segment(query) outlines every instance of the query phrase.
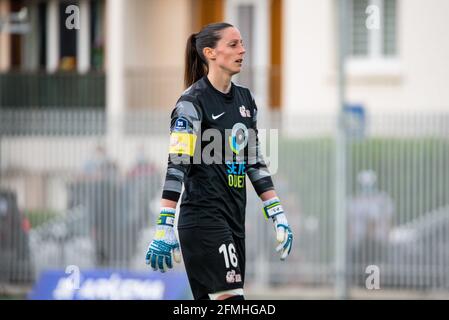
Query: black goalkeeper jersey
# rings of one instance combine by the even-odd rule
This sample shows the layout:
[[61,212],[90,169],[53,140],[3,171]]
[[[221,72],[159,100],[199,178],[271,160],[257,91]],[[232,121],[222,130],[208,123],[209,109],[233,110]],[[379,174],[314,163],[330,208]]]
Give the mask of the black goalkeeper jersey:
[[247,88],[231,83],[230,93],[225,94],[214,88],[205,76],[186,90],[179,99],[171,115],[170,140],[168,165],[162,198],[177,201],[181,193],[183,182],[185,188],[181,201],[178,228],[202,227],[207,228],[228,228],[237,236],[245,237],[246,174],[252,183],[258,195],[273,188],[272,180],[259,149],[259,142],[257,136],[257,109],[253,96]]

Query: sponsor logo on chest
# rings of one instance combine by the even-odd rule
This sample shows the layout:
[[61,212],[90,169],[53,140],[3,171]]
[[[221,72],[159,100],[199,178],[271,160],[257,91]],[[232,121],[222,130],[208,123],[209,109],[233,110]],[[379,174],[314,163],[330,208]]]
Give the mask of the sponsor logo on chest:
[[249,109],[247,109],[243,104],[239,109],[240,113],[242,117],[251,117],[251,114]]

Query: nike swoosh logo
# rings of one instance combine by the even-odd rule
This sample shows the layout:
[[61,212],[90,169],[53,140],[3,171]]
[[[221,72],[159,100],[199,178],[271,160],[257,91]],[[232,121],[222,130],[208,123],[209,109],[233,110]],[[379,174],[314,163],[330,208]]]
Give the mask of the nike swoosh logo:
[[212,114],[212,119],[215,120],[222,116],[222,115],[226,113],[224,112],[220,114],[215,116],[215,115]]

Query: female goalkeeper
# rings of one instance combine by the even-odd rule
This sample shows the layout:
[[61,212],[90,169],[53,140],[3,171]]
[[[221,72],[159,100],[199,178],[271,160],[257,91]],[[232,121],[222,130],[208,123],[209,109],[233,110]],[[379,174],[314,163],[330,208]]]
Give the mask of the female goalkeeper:
[[[257,135],[257,107],[250,90],[231,82],[232,76],[240,72],[244,59],[245,51],[239,30],[228,23],[216,23],[205,26],[199,33],[191,35],[187,40],[185,66],[185,91],[179,99],[171,115],[169,158],[165,182],[162,194],[160,214],[155,235],[146,255],[146,262],[155,270],[164,271],[172,266],[172,250],[174,260],[180,262],[180,244],[191,289],[195,299],[244,299],[245,261],[245,238],[246,174],[263,202],[265,218],[273,220],[281,259],[285,259],[291,251],[293,236],[285,214],[275,191],[270,174],[259,150]],[[185,189],[182,195],[178,223],[179,244],[174,229],[176,207],[182,191],[182,183]]]

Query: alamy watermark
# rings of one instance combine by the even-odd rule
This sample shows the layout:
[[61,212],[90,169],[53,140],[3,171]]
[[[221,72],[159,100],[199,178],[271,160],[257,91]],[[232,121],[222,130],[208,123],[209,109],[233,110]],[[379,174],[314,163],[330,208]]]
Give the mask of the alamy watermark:
[[65,13],[70,15],[65,19],[65,25],[67,29],[71,30],[76,29],[76,30],[80,30],[80,10],[78,6],[76,5],[70,5],[66,7],[65,12]]
[[365,285],[367,290],[379,290],[380,288],[380,268],[376,265],[368,265],[365,270],[365,273],[369,275],[366,279]]
[[[173,164],[217,164],[238,163],[244,163],[246,167],[257,164],[265,164],[273,175],[278,171],[279,134],[278,129],[258,129],[257,131],[251,128],[247,128],[241,123],[236,123],[232,129],[224,129],[224,137],[222,131],[212,128],[202,131],[198,130],[195,134],[191,133],[188,137],[172,134],[170,140],[170,148],[175,148],[170,153],[170,159]],[[193,128],[199,128],[199,123],[194,123]],[[196,139],[192,140],[193,135]]]
[[379,6],[375,5],[370,5],[366,7],[365,13],[368,15],[365,22],[365,25],[368,30],[379,30],[380,28],[380,10]]
[[66,279],[68,280],[68,284],[69,283],[72,290],[78,290],[80,287],[80,277],[81,279],[80,271],[79,267],[75,265],[70,265],[66,267],[65,272],[65,273],[69,275]]

